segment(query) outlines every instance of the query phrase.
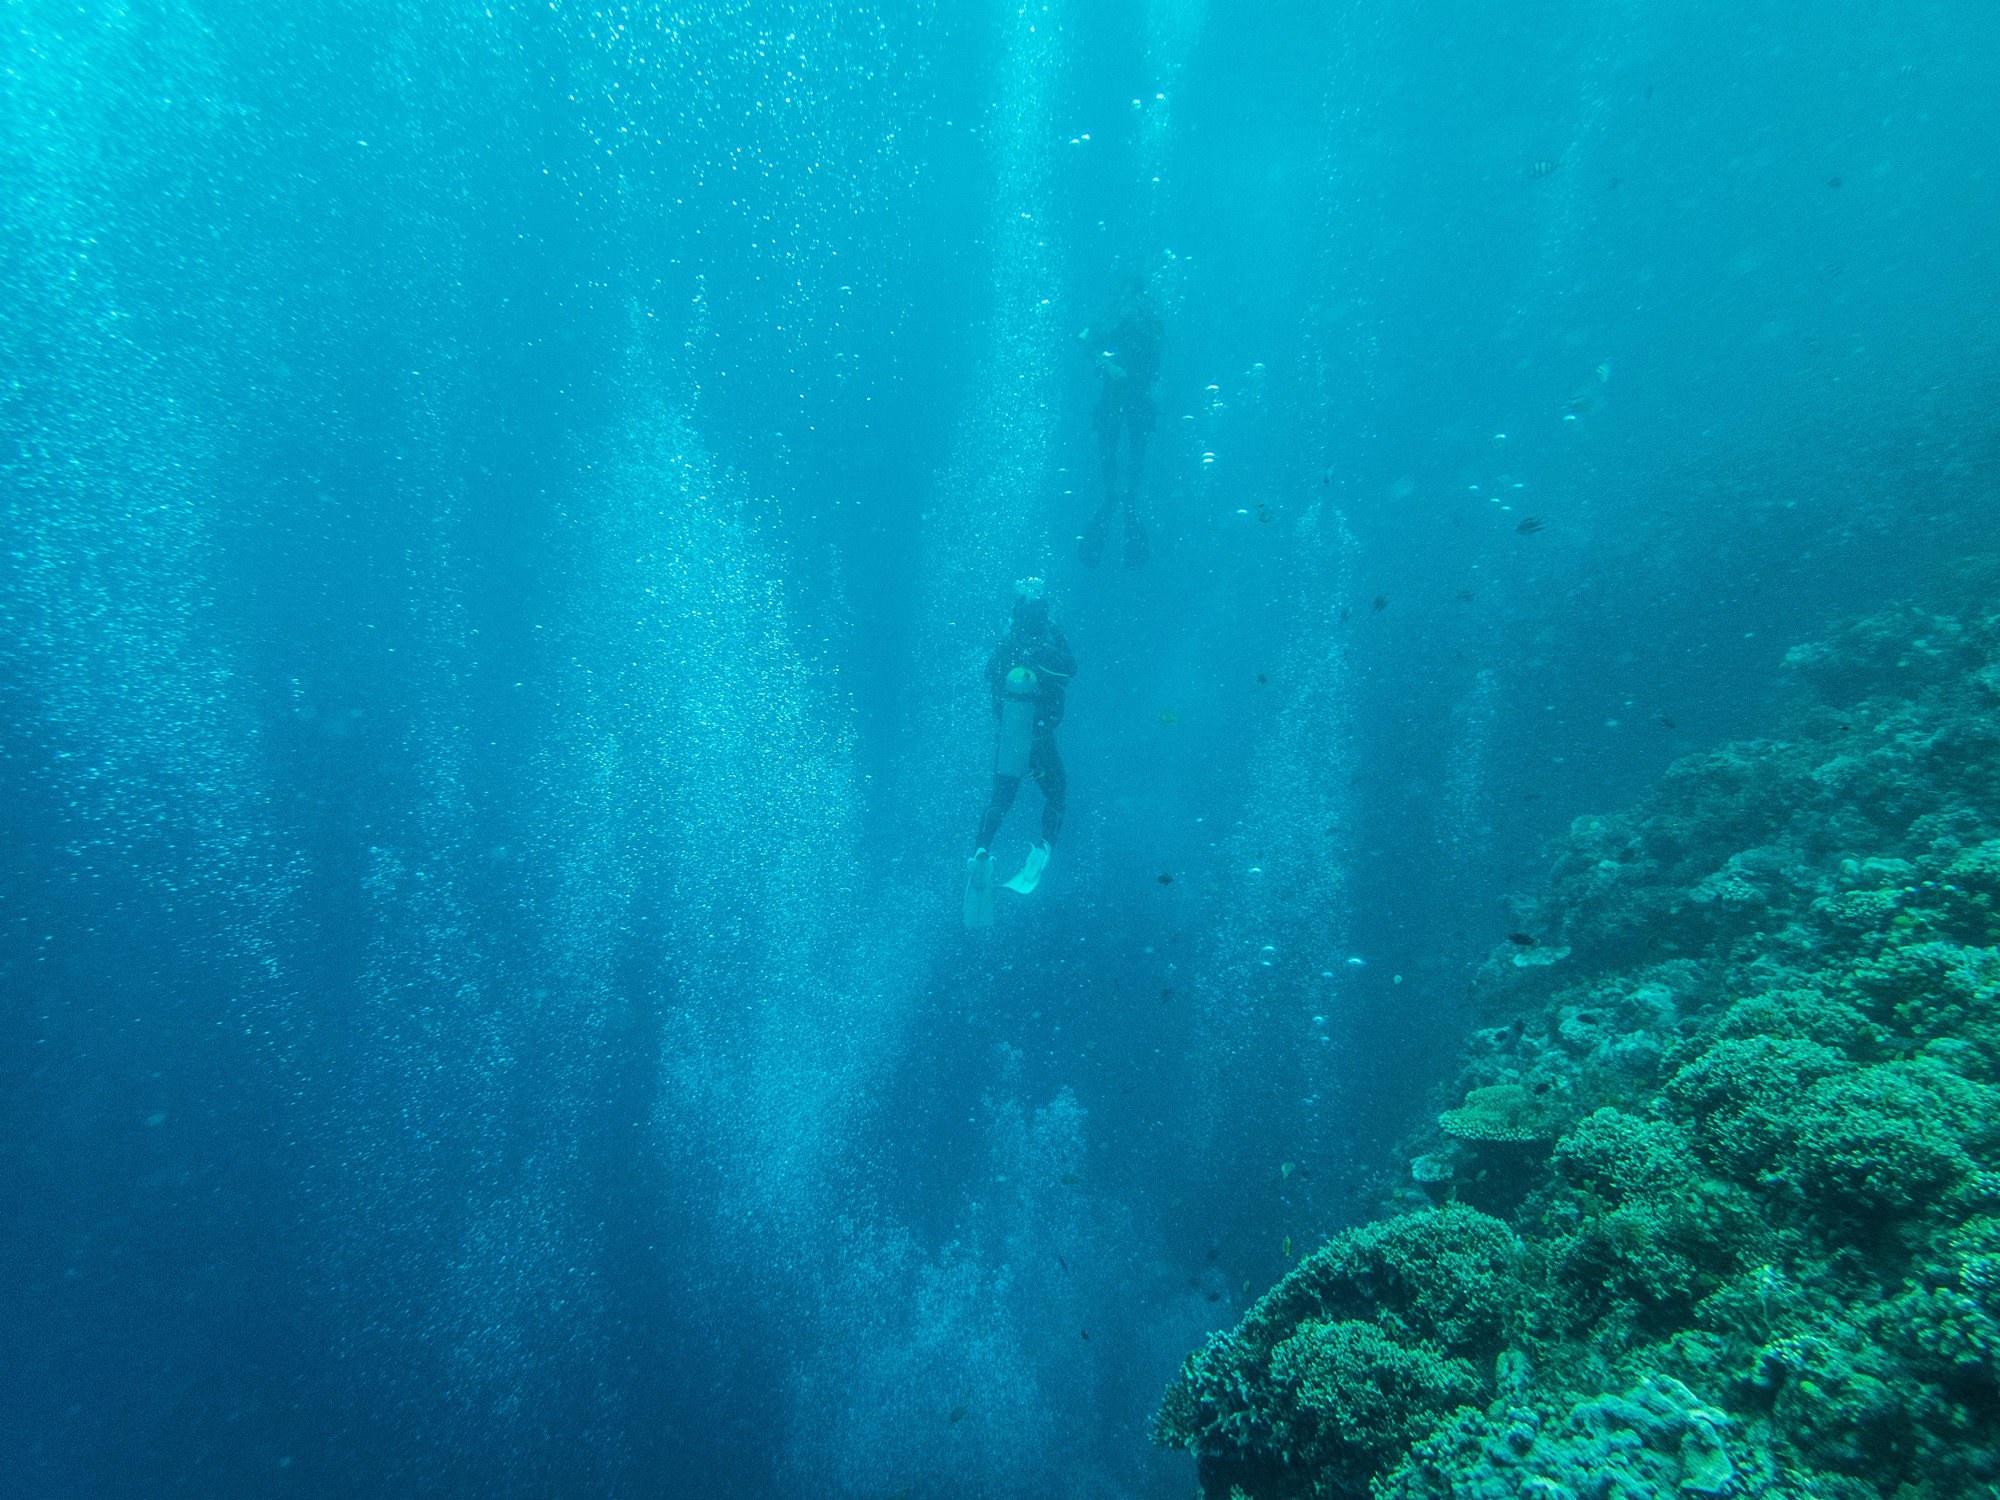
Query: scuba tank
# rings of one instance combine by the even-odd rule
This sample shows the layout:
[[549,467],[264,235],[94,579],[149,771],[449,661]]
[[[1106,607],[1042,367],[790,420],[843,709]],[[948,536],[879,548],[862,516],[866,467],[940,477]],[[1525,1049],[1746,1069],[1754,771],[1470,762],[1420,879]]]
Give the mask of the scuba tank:
[[997,776],[1020,777],[1027,773],[1037,711],[1037,678],[1035,672],[1017,666],[1007,674],[1001,703],[995,769]]

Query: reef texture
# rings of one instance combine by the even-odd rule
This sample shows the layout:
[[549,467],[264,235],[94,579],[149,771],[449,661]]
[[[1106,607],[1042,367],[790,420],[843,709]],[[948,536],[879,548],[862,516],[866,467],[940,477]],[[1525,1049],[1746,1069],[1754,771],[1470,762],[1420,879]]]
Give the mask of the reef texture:
[[1518,912],[1522,932],[1484,964],[1474,988],[1478,1022],[1436,1127],[1412,1142],[1399,1215],[1341,1235],[1301,1262],[1241,1322],[1187,1360],[1155,1419],[1156,1440],[1193,1451],[1210,1500],[1586,1500],[1767,1495],[1835,1500],[2000,1497],[2000,670],[2000,618],[1903,609],[1868,618],[1786,658],[1792,698],[1783,735],[1688,756],[1630,813],[1576,820],[1546,890]]

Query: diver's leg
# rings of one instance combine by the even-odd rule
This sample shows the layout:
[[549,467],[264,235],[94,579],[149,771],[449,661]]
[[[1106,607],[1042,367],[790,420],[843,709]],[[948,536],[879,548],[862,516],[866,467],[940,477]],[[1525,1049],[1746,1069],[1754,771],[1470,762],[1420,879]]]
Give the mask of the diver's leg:
[[976,842],[976,849],[990,850],[992,841],[1014,800],[1020,784],[1020,777],[996,774],[989,802],[982,817]]
[[1115,398],[1108,384],[1094,407],[1092,423],[1098,442],[1105,508],[1115,505],[1118,492],[1118,439],[1124,423],[1124,413],[1121,405]]
[[1108,494],[1092,514],[1079,541],[1079,557],[1088,566],[1096,567],[1101,557],[1105,538],[1116,501]]
[[1123,495],[1127,566],[1138,566],[1145,561],[1147,553],[1147,535],[1139,514],[1138,491],[1148,441],[1154,426],[1153,407],[1150,398],[1142,397],[1133,403],[1127,414],[1129,479]]
[[1098,445],[1103,488],[1103,499],[1093,513],[1079,541],[1079,557],[1088,566],[1096,566],[1101,557],[1106,532],[1113,512],[1117,505],[1118,485],[1117,444],[1120,424],[1119,417],[1107,386],[1093,409],[1092,426]]
[[1043,843],[1052,845],[1060,833],[1066,810],[1066,774],[1052,730],[1039,730],[1031,748],[1030,767],[1042,792],[1043,800],[1041,828]]

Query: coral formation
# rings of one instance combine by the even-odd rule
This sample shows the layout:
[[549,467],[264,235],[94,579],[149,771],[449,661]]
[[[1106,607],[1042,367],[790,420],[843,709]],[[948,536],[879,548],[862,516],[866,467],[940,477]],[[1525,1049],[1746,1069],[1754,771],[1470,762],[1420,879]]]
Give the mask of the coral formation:
[[1297,1266],[1232,1330],[1189,1359],[1154,1420],[1157,1440],[1190,1449],[1211,1500],[1471,1500],[1750,1495],[1917,1500],[2000,1492],[2000,618],[1901,609],[1856,622],[1786,658],[1794,695],[1783,734],[1686,757],[1629,813],[1576,820],[1545,890],[1516,913],[1544,961],[1520,964],[1518,941],[1489,957],[1474,988],[1478,1019],[1437,1122],[1405,1147],[1411,1172],[1392,1217],[1340,1235]]
[[1553,1139],[1558,1133],[1555,1113],[1529,1088],[1519,1084],[1507,1083],[1472,1089],[1459,1106],[1438,1116],[1439,1128],[1447,1135],[1466,1141],[1524,1143]]
[[1425,1436],[1450,1412],[1490,1394],[1507,1326],[1517,1320],[1519,1240],[1505,1224],[1472,1208],[1448,1205],[1433,1211],[1380,1221],[1342,1235],[1311,1254],[1251,1309],[1240,1326],[1191,1357],[1155,1420],[1156,1438],[1196,1450],[1209,1493],[1227,1497],[1233,1485],[1251,1496],[1364,1492],[1368,1477]]

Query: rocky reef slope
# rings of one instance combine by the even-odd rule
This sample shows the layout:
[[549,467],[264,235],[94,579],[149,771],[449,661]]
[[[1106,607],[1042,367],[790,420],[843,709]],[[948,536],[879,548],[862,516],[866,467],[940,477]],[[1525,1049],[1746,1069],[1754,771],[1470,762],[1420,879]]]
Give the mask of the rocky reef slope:
[[1474,986],[1480,1021],[1437,1125],[1408,1147],[1410,1182],[1399,1214],[1338,1237],[1304,1260],[1227,1332],[1187,1360],[1154,1420],[1157,1441],[1191,1449],[1210,1500],[1513,1500],[1770,1495],[1842,1500],[2000,1495],[2000,617],[1906,609],[1865,619],[1787,658],[1795,703],[1782,735],[1683,758],[1634,810],[1573,824],[1549,883]]

